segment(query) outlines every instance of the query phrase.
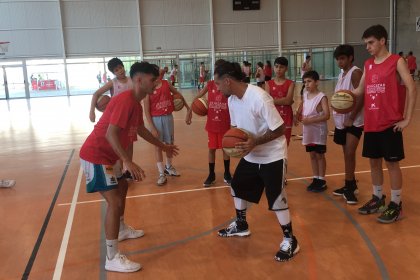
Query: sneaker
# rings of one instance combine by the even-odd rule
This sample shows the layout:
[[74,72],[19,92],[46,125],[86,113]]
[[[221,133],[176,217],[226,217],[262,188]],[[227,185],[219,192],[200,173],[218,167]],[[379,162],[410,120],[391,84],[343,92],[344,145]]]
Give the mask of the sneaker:
[[250,235],[251,233],[248,228],[248,225],[246,221],[234,221],[226,228],[218,231],[218,235],[222,237],[227,237],[236,236],[245,237]]
[[347,203],[353,205],[353,204],[357,204],[358,201],[356,196],[355,193],[356,190],[351,188],[345,188],[344,191],[343,196]]
[[382,212],[385,207],[385,200],[386,196],[382,194],[382,198],[380,198],[374,195],[372,195],[372,199],[370,200],[357,210],[361,214],[369,214],[379,212],[377,211]]
[[313,187],[318,183],[316,182],[320,179],[316,178],[313,178],[313,180],[307,187],[307,191],[312,191]]
[[294,237],[293,235],[292,240],[284,238],[280,245],[280,250],[276,253],[275,257],[274,257],[276,261],[283,262],[291,260],[294,256],[294,255],[298,253],[300,249],[298,242],[295,236]]
[[127,169],[123,174],[123,177],[128,181],[134,180],[133,179],[133,178],[131,174]]
[[172,165],[168,167],[165,166],[165,171],[163,172],[167,175],[174,176],[180,176],[180,175],[175,168]]
[[166,175],[161,173],[159,176],[159,177],[157,181],[157,185],[160,186],[161,186],[167,183],[167,180]]
[[209,174],[207,178],[203,184],[204,187],[211,187],[209,186],[214,185],[215,181],[215,175],[216,174],[212,173],[210,174]]
[[394,203],[396,202],[391,201],[388,206],[384,211],[377,219],[379,222],[384,223],[391,223],[401,219],[402,215],[402,202],[401,202],[398,204]]
[[140,270],[142,266],[140,265],[142,264],[138,263],[129,260],[126,256],[121,254],[118,252],[114,257],[112,260],[109,260],[107,256],[106,259],[105,266],[105,270],[109,271],[120,272],[134,272]]
[[318,179],[314,179],[316,180],[314,184],[310,189],[308,185],[308,190],[312,192],[316,192],[317,193],[325,191],[327,188],[326,181],[324,180]]
[[119,232],[118,237],[118,241],[122,241],[128,239],[135,239],[144,236],[144,231],[142,230],[136,230],[130,226],[126,226],[123,230]]
[[[343,196],[345,188],[350,186],[348,185],[346,185],[342,187],[333,191],[333,195],[339,196]],[[353,186],[355,187],[354,194],[358,194],[359,192],[358,187],[357,189],[356,181],[354,181]]]
[[228,185],[230,186],[231,185],[232,177],[230,173],[225,173],[224,176],[224,182]]
[[15,180],[0,180],[0,187],[5,188],[9,188],[14,186],[16,182]]

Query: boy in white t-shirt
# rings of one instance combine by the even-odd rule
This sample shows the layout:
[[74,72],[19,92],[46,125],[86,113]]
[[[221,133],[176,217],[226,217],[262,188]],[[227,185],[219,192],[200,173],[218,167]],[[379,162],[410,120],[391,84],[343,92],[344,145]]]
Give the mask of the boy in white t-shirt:
[[[306,152],[310,153],[310,157],[313,174],[313,180],[311,184],[307,186],[307,191],[318,192],[324,191],[327,187],[325,179],[326,167],[326,160],[325,156],[326,150],[326,143],[328,130],[327,125],[327,121],[330,117],[328,102],[327,98],[324,93],[318,90],[319,74],[315,71],[312,70],[305,73],[303,77],[305,88],[303,95],[303,107],[301,123],[303,124],[303,138],[302,143],[306,148]],[[295,125],[297,125],[297,118],[295,118]]]
[[275,256],[275,260],[282,262],[290,260],[299,250],[298,241],[293,234],[286,192],[284,186],[284,176],[286,167],[287,149],[286,139],[284,135],[285,125],[274,105],[272,97],[261,88],[243,82],[244,75],[238,63],[226,62],[216,67],[214,79],[218,88],[228,99],[229,109],[231,120],[231,126],[241,128],[249,132],[249,140],[237,144],[236,148],[241,149],[243,157],[236,168],[231,184],[231,191],[234,201],[237,219],[226,228],[219,230],[218,234],[222,237],[239,236],[244,237],[250,235],[250,233],[246,219],[247,202],[258,203],[265,189],[270,210],[275,212],[283,232],[283,239]]

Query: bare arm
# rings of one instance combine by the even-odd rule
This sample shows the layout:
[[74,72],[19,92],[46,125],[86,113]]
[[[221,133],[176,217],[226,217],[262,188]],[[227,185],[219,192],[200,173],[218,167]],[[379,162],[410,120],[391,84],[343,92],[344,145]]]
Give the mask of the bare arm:
[[174,87],[170,84],[169,83],[169,88],[170,90],[174,95],[177,94],[181,96],[184,103],[184,105],[188,111],[190,109],[189,106],[185,100],[185,99],[181,93]]
[[417,96],[417,92],[415,84],[413,79],[410,74],[405,62],[404,59],[400,58],[397,64],[397,71],[405,85],[407,89],[408,94],[407,95],[407,99],[404,118],[405,119],[395,124],[394,131],[401,131],[408,126],[413,114]]
[[282,98],[278,98],[274,99],[274,104],[277,105],[292,105],[294,102],[293,98],[294,92],[295,83],[291,83],[288,89],[288,92],[286,96]]
[[160,148],[164,151],[171,154],[175,156],[178,155],[178,147],[174,145],[168,145],[162,142],[151,133],[144,125],[139,126],[137,130],[138,135],[151,144]]
[[[344,126],[347,127],[351,127],[355,118],[363,108],[364,104],[364,100],[363,96],[356,96],[356,103],[355,107],[350,115],[350,118],[345,120],[344,122]],[[364,73],[360,70],[356,70],[352,72],[351,81],[354,88],[357,88]]]
[[95,114],[95,109],[97,101],[101,95],[102,95],[111,89],[113,85],[112,81],[110,81],[96,91],[95,92],[92,97],[91,102],[89,118],[90,118],[91,122],[95,122],[96,117]]
[[138,165],[133,162],[132,161],[126,152],[121,145],[119,138],[119,134],[121,130],[121,128],[115,125],[111,124],[108,127],[106,134],[106,138],[112,147],[114,151],[123,162],[123,164],[125,167],[131,174],[136,181],[142,180],[145,176],[144,172]]
[[273,131],[272,130],[268,130],[262,135],[258,137],[255,137],[251,135],[249,135],[248,140],[244,142],[237,143],[236,148],[240,150],[242,150],[242,156],[244,156],[250,152],[255,146],[264,144],[269,142],[283,135],[284,134],[285,124],[282,124],[282,125]]
[[353,92],[354,96],[355,94],[357,98],[361,97],[363,98],[364,91],[365,79],[365,73],[364,71],[361,77],[358,85]]
[[[203,97],[208,91],[208,90],[207,83],[193,100],[191,104],[197,99]],[[192,118],[192,107],[191,105],[188,109],[187,116],[187,120],[186,118],[187,124],[191,124]]]

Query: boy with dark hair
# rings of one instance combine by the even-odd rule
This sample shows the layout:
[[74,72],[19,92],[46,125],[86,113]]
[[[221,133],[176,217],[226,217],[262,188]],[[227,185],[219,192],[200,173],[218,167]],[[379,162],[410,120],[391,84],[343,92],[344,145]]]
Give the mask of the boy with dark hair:
[[273,100],[264,90],[259,87],[243,82],[244,75],[239,64],[226,62],[215,69],[215,82],[219,89],[228,99],[231,125],[249,131],[249,139],[236,145],[242,152],[242,157],[233,176],[231,188],[237,219],[226,228],[219,230],[218,234],[222,237],[238,236],[242,237],[250,235],[250,233],[246,219],[247,202],[258,203],[265,188],[269,209],[275,212],[283,232],[283,240],[278,251],[275,256],[275,260],[283,262],[292,259],[299,250],[298,242],[293,233],[283,176],[286,168],[287,144],[284,135],[284,123],[274,105]]
[[[351,113],[343,114],[333,111],[333,116],[335,125],[334,138],[335,143],[342,146],[344,156],[345,170],[345,185],[341,188],[334,190],[332,194],[339,196],[343,196],[348,204],[357,204],[357,198],[355,195],[358,191],[355,177],[356,151],[359,141],[363,131],[364,118],[363,117],[363,98],[356,98],[356,105]],[[363,73],[359,68],[353,65],[354,57],[354,48],[350,45],[339,45],[334,52],[334,56],[340,69],[341,69],[335,89],[336,92],[342,90],[348,90],[352,91],[358,87],[361,77]]]
[[125,204],[128,185],[122,174],[121,161],[135,181],[141,181],[145,176],[144,172],[130,157],[126,151],[128,146],[137,139],[137,134],[153,145],[159,146],[166,151],[176,155],[178,150],[176,146],[164,144],[157,139],[145,128],[142,115],[142,108],[140,102],[145,96],[151,94],[156,86],[156,81],[159,74],[155,65],[144,62],[132,64],[130,76],[133,81],[133,89],[128,90],[111,99],[106,110],[82,146],[80,152],[81,164],[86,177],[86,187],[88,193],[99,192],[107,202],[107,208],[105,218],[105,230],[107,253],[105,264],[105,269],[109,271],[124,272],[134,272],[141,268],[141,264],[130,261],[118,251],[118,242],[127,239],[138,238],[144,235],[143,230],[136,230],[125,224],[124,219]]
[[[380,25],[375,25],[368,28],[363,34],[362,38],[366,44],[368,52],[373,56],[364,63],[364,71],[358,87],[353,92],[358,98],[364,94],[364,129],[365,133],[363,147],[363,156],[369,158],[370,164],[373,189],[372,199],[358,209],[360,214],[369,214],[384,210],[377,220],[382,223],[391,223],[401,218],[402,210],[401,194],[402,188],[402,175],[399,163],[404,157],[404,152],[402,132],[409,124],[413,114],[417,94],[414,82],[410,75],[405,60],[399,56],[389,53],[386,45],[388,36],[386,29]],[[391,192],[391,201],[385,209],[385,195],[383,195],[383,182],[382,159],[384,159],[390,176]],[[408,93],[406,101],[406,88]]]
[[[219,91],[213,79],[212,81],[211,79],[194,99],[191,104],[197,99],[203,97],[207,92],[208,108],[207,120],[205,128],[208,134],[208,145],[209,151],[208,155],[209,167],[209,175],[202,185],[205,187],[209,187],[214,184],[216,179],[215,171],[216,149],[222,149],[222,142],[223,136],[230,127],[230,118],[227,98]],[[230,171],[230,157],[223,150],[224,168],[224,182],[230,186],[232,178]],[[220,59],[215,62],[215,68],[227,61]],[[188,114],[188,120],[191,124],[192,115],[191,105]]]
[[295,83],[291,80],[286,78],[286,73],[288,69],[288,62],[287,58],[283,57],[277,57],[274,62],[274,66],[275,78],[266,82],[265,85],[265,91],[269,93],[273,97],[276,108],[285,123],[285,130],[284,134],[287,141],[287,145],[289,145],[291,136],[291,132],[293,123],[293,111],[291,106],[294,102],[293,97]]
[[[326,143],[328,130],[327,121],[330,117],[328,101],[326,95],[318,90],[319,74],[315,71],[310,70],[303,75],[303,79],[306,91],[303,92],[302,118],[300,122],[303,124],[303,137],[302,142],[310,156],[311,163],[313,174],[313,180],[311,184],[307,186],[307,191],[318,192],[323,192],[327,187],[325,178],[326,168],[326,160],[325,156],[326,150]],[[297,117],[294,125],[298,124]]]

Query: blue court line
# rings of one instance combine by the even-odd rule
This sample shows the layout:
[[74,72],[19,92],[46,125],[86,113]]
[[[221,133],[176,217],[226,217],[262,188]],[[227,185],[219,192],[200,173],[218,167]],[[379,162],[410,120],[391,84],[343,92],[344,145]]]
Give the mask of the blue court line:
[[[377,265],[379,271],[381,275],[383,280],[389,280],[390,278],[389,274],[383,261],[381,257],[369,237],[358,222],[353,218],[349,211],[344,208],[335,200],[328,195],[323,191],[322,195],[326,200],[330,202],[347,217],[353,225],[359,234],[366,244]],[[305,183],[308,184],[311,183],[306,179],[299,180]],[[294,174],[289,172],[288,174],[292,175],[297,178]]]
[[47,228],[53,211],[59,194],[61,190],[63,183],[67,173],[68,168],[75,151],[75,149],[72,149],[71,153],[67,162],[58,185],[54,196],[51,203],[48,211],[45,218],[32,252],[24,272],[21,279],[25,280],[28,279],[30,273],[34,263],[41,244]]

